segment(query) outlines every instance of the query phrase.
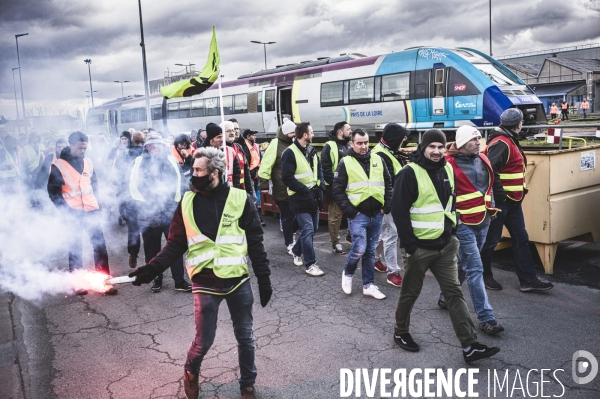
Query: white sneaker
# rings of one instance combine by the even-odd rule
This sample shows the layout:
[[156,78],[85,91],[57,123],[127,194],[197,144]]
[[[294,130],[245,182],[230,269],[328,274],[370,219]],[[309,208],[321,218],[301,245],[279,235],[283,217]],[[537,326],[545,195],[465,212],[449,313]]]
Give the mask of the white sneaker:
[[296,256],[292,254],[292,255],[294,259],[294,264],[297,266],[301,266],[303,265],[303,261],[301,256]]
[[372,284],[366,289],[363,288],[363,295],[368,296],[374,297],[376,299],[384,299],[387,297],[382,293],[381,293],[379,289],[376,285]]
[[351,294],[352,288],[352,280],[353,276],[347,276],[345,275],[345,271],[342,271],[342,288],[345,294]]
[[289,255],[294,256],[292,250],[295,244],[295,240],[293,243],[287,246],[287,250]]
[[316,264],[311,265],[306,271],[306,273],[312,276],[320,276],[324,275],[324,273]]

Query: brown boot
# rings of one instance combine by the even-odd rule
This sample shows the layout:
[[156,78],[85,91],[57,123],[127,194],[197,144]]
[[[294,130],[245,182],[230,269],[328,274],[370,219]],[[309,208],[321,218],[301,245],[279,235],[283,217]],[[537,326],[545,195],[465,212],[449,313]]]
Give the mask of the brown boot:
[[184,370],[184,389],[187,399],[198,399],[199,393],[198,376],[188,372],[188,371]]
[[241,388],[241,398],[244,399],[260,399],[260,398],[256,390],[252,385],[251,387],[247,387]]

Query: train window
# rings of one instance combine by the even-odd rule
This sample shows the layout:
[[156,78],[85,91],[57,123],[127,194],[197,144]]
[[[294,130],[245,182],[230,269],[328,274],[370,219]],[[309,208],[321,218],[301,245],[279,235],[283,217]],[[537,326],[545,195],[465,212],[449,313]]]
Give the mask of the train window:
[[162,107],[154,107],[152,108],[151,109],[151,116],[152,120],[161,120],[162,118]]
[[344,81],[343,92],[343,102],[344,104],[348,104],[349,102],[349,81]]
[[276,90],[269,90],[265,91],[265,112],[275,111],[275,98]]
[[444,83],[444,69],[435,69],[435,97],[443,97],[444,95],[443,85]]
[[218,97],[213,97],[215,98],[209,98],[205,100],[206,114],[207,116],[211,116],[220,115],[219,105],[219,101]]
[[195,100],[191,102],[191,117],[199,117],[204,116],[204,100]]
[[179,118],[189,118],[190,116],[190,101],[186,101],[184,102],[180,102],[179,105]]
[[410,78],[410,73],[402,73],[400,74],[382,76],[381,101],[389,101],[404,100],[409,98]]
[[257,112],[262,112],[262,92],[257,92]]
[[104,115],[102,114],[98,114],[94,115],[91,115],[87,117],[87,124],[91,126],[95,126],[102,125],[104,121]]
[[128,110],[121,110],[121,123],[129,123],[130,121],[130,111]]
[[167,106],[168,119],[175,119],[179,117],[179,103],[175,103],[169,103]]
[[321,106],[324,107],[329,106],[344,105],[344,96],[343,92],[344,86],[344,82],[340,81],[341,82],[323,83],[321,86]]
[[243,113],[247,113],[248,111],[248,94],[241,94],[239,95],[235,95],[234,108],[234,113],[236,114]]
[[368,78],[356,79],[350,80],[349,91],[349,104],[365,103],[374,102],[374,78],[372,77]]
[[450,68],[448,76],[448,96],[458,96],[477,95],[482,94],[475,85],[460,72],[454,68]]
[[223,111],[225,115],[233,114],[233,96],[224,96],[223,98],[222,96],[223,102]]
[[145,121],[147,120],[146,113],[146,109],[145,107],[143,108],[137,108],[137,119],[134,121]]
[[375,77],[375,81],[374,85],[375,91],[374,95],[374,99],[376,102],[380,101],[381,95],[381,77],[379,76],[377,77]]

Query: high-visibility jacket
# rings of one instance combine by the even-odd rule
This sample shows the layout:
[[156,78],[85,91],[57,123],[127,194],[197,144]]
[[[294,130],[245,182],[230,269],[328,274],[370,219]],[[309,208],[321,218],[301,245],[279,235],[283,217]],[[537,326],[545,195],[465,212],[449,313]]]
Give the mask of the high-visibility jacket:
[[527,160],[525,155],[509,137],[500,134],[492,139],[484,151],[484,154],[487,155],[489,147],[498,141],[503,141],[507,146],[509,151],[507,163],[498,171],[503,188],[506,192],[508,198],[517,202],[521,201],[528,190],[527,189],[525,179]]
[[[426,170],[414,162],[407,165],[413,168],[418,186],[418,198],[413,204],[410,210],[410,215],[411,223],[415,236],[419,239],[430,240],[439,238],[443,234],[445,225],[445,217],[449,218],[456,227],[456,212],[452,209],[453,203],[453,196],[449,197],[448,202],[444,207],[441,203],[433,183]],[[454,191],[454,175],[452,166],[446,162],[445,168],[452,191]]]
[[228,148],[232,148],[236,157],[237,157],[240,168],[240,187],[244,189],[245,189],[245,174],[244,167],[246,163],[246,160],[245,155],[243,151],[240,146],[236,143],[234,143],[232,147],[228,147]]
[[378,156],[373,156],[371,153],[370,160],[369,176],[366,175],[365,171],[358,161],[353,156],[348,156],[344,158],[344,163],[348,179],[346,190],[346,194],[351,204],[356,207],[361,203],[371,197],[380,202],[383,207],[385,199],[385,188],[383,160]]
[[272,169],[276,162],[277,156],[278,143],[278,139],[274,138],[269,144],[263,155],[260,168],[259,167],[258,176],[266,180],[271,180]]
[[[330,155],[332,168],[332,172],[334,175],[340,160],[338,159],[339,155],[339,151],[338,146],[336,141],[332,140],[329,141],[325,144],[330,146]],[[324,185],[329,185],[326,180]]]
[[561,103],[561,109],[563,110],[567,110],[568,108],[568,103],[564,102],[566,103]]
[[471,225],[480,225],[485,219],[487,211],[493,217],[500,209],[492,207],[491,200],[492,191],[494,179],[493,169],[488,159],[485,155],[480,153],[479,156],[486,166],[489,175],[488,184],[485,195],[481,193],[469,178],[457,164],[454,156],[446,156],[446,161],[453,166],[457,191],[456,203],[456,207],[460,215],[460,219],[464,224]]
[[397,175],[402,168],[402,166],[396,157],[392,155],[388,149],[384,147],[381,143],[379,143],[371,150],[371,154],[376,154],[381,153],[385,156],[391,160],[393,167],[393,176]]
[[76,170],[66,161],[62,159],[56,160],[53,164],[58,169],[62,176],[64,183],[62,187],[62,194],[63,198],[69,207],[87,212],[100,209],[98,203],[93,191],[91,183],[91,178],[93,174],[93,162],[88,158],[83,158],[84,166],[81,174]]
[[184,161],[181,156],[177,149],[173,144],[171,147],[171,154],[177,161],[181,166],[184,162]]
[[555,105],[554,105],[550,107],[550,113],[553,114],[558,114],[558,107]]
[[18,151],[15,157],[9,151],[4,148],[1,149],[6,153],[3,167],[4,166],[8,166],[11,168],[0,170],[0,179],[4,179],[18,177],[20,174],[20,161]]
[[[312,162],[312,169],[306,158],[295,144],[291,144],[286,151],[291,150],[294,154],[296,162],[296,169],[294,177],[299,182],[305,185],[310,189],[317,185],[318,185],[318,160],[316,156],[314,156]],[[287,192],[289,196],[293,195],[296,193],[288,187]]]
[[37,151],[30,145],[28,145],[24,147],[24,151],[26,154],[28,162],[27,167],[27,168],[29,172],[33,172],[35,169],[39,167],[40,163],[40,158],[42,155],[39,145]]
[[181,204],[188,245],[188,250],[185,262],[186,268],[190,279],[205,268],[212,269],[216,276],[222,278],[232,278],[241,277],[248,274],[248,251],[245,231],[239,227],[239,220],[242,216],[246,201],[247,195],[245,191],[232,187],[229,192],[221,218],[215,242],[202,233],[194,218],[193,201],[196,193],[190,191],[185,193]]
[[583,110],[588,110],[589,108],[589,102],[585,101],[581,103],[580,108]]
[[246,145],[248,149],[250,155],[249,164],[249,170],[253,170],[260,166],[261,161],[260,160],[260,150],[257,144],[255,143],[251,145],[246,141]]
[[[138,156],[135,160],[130,173],[129,185],[130,195],[134,200],[142,202],[146,202],[146,200],[139,190],[138,186],[139,178],[139,173],[140,167],[144,156]],[[176,173],[176,178],[173,182],[174,197],[173,200],[178,203],[181,199],[181,177],[179,165],[174,157],[168,155],[167,159],[174,169]]]
[[233,185],[233,170],[234,160],[236,155],[234,150],[230,147],[226,146],[225,148],[226,162],[226,172],[228,184],[231,188]]

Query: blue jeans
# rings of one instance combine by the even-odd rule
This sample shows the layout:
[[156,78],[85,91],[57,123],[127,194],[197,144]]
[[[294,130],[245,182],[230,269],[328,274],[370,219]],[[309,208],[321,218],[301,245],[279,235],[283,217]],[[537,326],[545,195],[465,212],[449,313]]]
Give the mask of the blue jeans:
[[[489,227],[489,225],[481,225],[471,226],[463,224],[458,224],[456,235],[459,240],[460,244],[457,256],[459,270],[462,269],[463,273],[459,273],[459,280],[461,285],[466,276],[467,283],[474,308],[481,323],[494,320],[493,309],[489,303],[483,280],[483,268],[481,260],[480,252],[485,242]],[[445,301],[444,295],[440,292],[440,300]]]
[[344,270],[346,276],[352,276],[356,270],[359,262],[362,258],[362,272],[363,286],[372,284],[374,280],[375,249],[377,245],[381,231],[383,215],[380,213],[372,217],[367,216],[359,213],[349,224],[352,240],[352,246],[347,258],[345,265]]
[[481,252],[481,257],[483,265],[483,273],[484,279],[493,277],[491,266],[494,250],[501,238],[503,226],[506,226],[512,241],[512,248],[516,272],[521,284],[532,281],[537,278],[529,245],[529,238],[525,226],[524,218],[521,203],[507,199],[505,202],[495,205],[502,210],[491,223],[489,229],[485,244]]
[[300,235],[295,244],[292,251],[295,256],[303,256],[304,265],[307,269],[312,265],[316,263],[316,256],[313,243],[313,237],[318,228],[319,214],[318,212],[311,213],[296,213],[296,221],[298,222]]
[[204,357],[214,342],[217,325],[218,311],[221,301],[226,300],[233,324],[234,332],[238,345],[238,357],[240,368],[240,378],[239,382],[241,388],[254,386],[257,374],[255,362],[255,342],[253,332],[253,319],[252,308],[254,300],[252,289],[248,280],[234,291],[226,295],[216,295],[201,293],[194,293],[194,307],[196,335],[189,348],[185,365],[185,370],[195,375],[199,374],[201,364]]

